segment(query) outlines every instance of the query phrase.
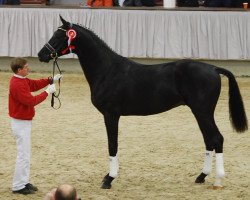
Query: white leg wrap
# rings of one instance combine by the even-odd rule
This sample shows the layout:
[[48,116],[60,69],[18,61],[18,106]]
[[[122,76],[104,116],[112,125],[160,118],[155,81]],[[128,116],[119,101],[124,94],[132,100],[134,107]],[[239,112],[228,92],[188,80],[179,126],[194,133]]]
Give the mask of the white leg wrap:
[[214,186],[221,186],[221,181],[222,179],[225,175],[224,168],[223,153],[216,153],[216,180],[214,184]]
[[119,166],[117,156],[113,157],[110,156],[109,159],[109,163],[110,169],[109,176],[114,177],[112,178],[116,178],[118,174],[119,168]]
[[202,172],[207,175],[209,175],[211,173],[212,167],[213,151],[206,151],[205,154],[204,162],[204,166]]

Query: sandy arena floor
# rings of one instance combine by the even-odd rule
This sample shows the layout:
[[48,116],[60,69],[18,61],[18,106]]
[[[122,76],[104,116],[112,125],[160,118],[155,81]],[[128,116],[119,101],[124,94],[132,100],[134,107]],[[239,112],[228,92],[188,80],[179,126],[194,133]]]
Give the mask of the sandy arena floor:
[[[107,139],[102,116],[93,106],[90,101],[90,91],[82,73],[76,74],[65,74],[62,83],[61,101],[63,106],[58,110],[50,109],[50,98],[36,107],[36,116],[33,121],[32,142],[31,177],[31,182],[39,187],[39,191],[34,195],[27,196],[12,194],[11,186],[16,154],[16,145],[10,129],[10,120],[8,116],[8,82],[12,74],[7,72],[0,72],[0,188],[1,200],[36,200],[43,199],[44,195],[52,188],[63,183],[73,184],[77,189],[80,197],[84,200],[130,200],[214,200],[250,200],[250,132],[238,134],[232,130],[229,120],[228,111],[228,90],[227,79],[223,77],[223,85],[221,95],[217,106],[215,115],[218,126],[225,139],[224,146],[224,152],[226,177],[223,182],[226,189],[219,191],[207,189],[214,181],[215,171],[209,176],[204,184],[198,185],[194,183],[196,176],[200,173],[203,163],[204,144],[200,131],[194,118],[188,107],[182,106],[158,115],[143,117],[121,117],[119,128],[119,155],[120,170],[119,177],[113,181],[113,187],[109,190],[100,189],[101,181],[108,171],[108,156]],[[248,117],[250,120],[250,78],[237,78],[243,98]],[[30,73],[29,78],[41,78],[50,74]]]

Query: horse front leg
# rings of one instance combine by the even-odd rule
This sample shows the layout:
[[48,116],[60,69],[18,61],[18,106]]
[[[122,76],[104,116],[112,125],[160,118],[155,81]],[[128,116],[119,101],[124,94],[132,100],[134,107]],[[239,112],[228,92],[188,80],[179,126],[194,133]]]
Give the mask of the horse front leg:
[[104,115],[104,119],[107,132],[108,139],[109,155],[109,166],[110,170],[108,174],[103,179],[101,188],[106,189],[110,189],[111,187],[111,182],[117,177],[119,168],[117,156],[118,142],[118,125],[120,116],[108,113]]

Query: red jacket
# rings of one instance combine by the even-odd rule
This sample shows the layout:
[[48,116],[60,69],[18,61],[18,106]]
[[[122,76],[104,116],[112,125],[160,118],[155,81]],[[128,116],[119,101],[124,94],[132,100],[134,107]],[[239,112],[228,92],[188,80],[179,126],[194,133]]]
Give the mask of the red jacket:
[[34,106],[35,106],[45,100],[48,95],[47,92],[44,91],[38,95],[34,96],[31,93],[39,90],[43,88],[49,84],[49,80],[47,79],[33,80],[26,78],[21,78],[14,76],[13,76],[10,81],[9,90],[9,116],[16,119],[27,120],[32,120],[35,114],[35,111]]

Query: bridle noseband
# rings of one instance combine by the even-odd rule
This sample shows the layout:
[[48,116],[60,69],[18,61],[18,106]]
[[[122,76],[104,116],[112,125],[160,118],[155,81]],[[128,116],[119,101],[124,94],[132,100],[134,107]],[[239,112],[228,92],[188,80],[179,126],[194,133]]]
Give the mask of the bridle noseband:
[[57,54],[56,50],[48,43],[47,43],[43,46],[45,47],[52,53],[50,55],[52,59],[54,59],[58,57]]

